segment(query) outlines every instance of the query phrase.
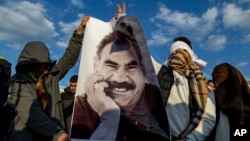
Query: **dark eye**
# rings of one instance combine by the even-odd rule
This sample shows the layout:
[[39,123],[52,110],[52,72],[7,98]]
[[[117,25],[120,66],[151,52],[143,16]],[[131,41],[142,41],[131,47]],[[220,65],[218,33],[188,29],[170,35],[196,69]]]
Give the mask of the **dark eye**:
[[105,68],[106,67],[110,69],[117,69],[119,67],[117,65],[111,64],[105,64]]
[[128,67],[127,65],[127,70],[132,71],[138,68],[138,66],[136,65],[129,65]]

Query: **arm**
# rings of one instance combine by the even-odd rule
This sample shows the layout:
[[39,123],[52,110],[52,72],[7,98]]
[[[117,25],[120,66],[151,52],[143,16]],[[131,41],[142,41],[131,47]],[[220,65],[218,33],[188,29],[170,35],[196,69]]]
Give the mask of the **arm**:
[[91,139],[109,139],[115,140],[118,129],[120,118],[120,109],[111,97],[107,96],[104,90],[104,89],[108,87],[108,84],[104,81],[104,77],[100,74],[96,73],[93,73],[87,80],[85,84],[85,88],[88,99],[87,100],[88,102],[91,106],[98,114],[100,118],[100,123],[94,132],[91,137]]
[[59,76],[59,80],[63,77],[68,70],[74,66],[79,57],[81,48],[82,46],[83,36],[83,32],[86,26],[88,19],[89,21],[90,16],[84,16],[78,28],[73,34],[69,42],[69,43],[68,47],[63,55],[58,62],[57,66],[56,64],[56,69],[59,70],[60,74]]
[[206,107],[201,120],[197,127],[188,135],[187,134],[187,138],[191,139],[192,140],[205,140],[207,136],[209,136],[210,133],[213,129],[215,125],[216,119],[216,112],[214,92],[211,90],[209,90],[209,93],[207,101]]
[[158,74],[162,66],[162,65],[157,62],[153,57],[154,56],[151,56],[151,60],[155,71],[156,75]]
[[[20,84],[18,83],[14,83],[14,89],[12,89],[13,98],[16,104],[17,115],[16,119],[17,117],[19,119],[16,124],[16,128],[26,128],[26,127],[37,133],[41,134],[42,136],[49,137],[53,137],[53,139],[56,139],[65,132],[59,125],[50,119],[41,109],[41,105],[37,97],[36,91],[32,85],[35,85],[32,83],[25,83]],[[51,130],[46,130],[49,129]]]
[[118,3],[116,6],[117,6],[117,11],[115,15],[111,20],[110,22],[112,26],[113,27],[114,27],[119,18],[126,15],[126,6],[124,2],[122,5],[122,9],[121,7]]
[[99,140],[97,139],[115,140],[116,138],[119,125],[120,115],[120,110],[111,110],[106,112],[100,117],[101,119],[100,123],[95,131],[92,135],[90,139],[92,139]]

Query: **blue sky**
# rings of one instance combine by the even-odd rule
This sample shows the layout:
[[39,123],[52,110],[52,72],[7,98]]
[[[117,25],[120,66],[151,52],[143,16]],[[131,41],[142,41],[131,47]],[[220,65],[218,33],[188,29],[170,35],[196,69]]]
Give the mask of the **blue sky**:
[[[250,26],[249,22],[250,16],[250,0],[157,0],[99,0],[31,0],[27,1],[23,0],[0,0],[0,55],[4,57],[12,63],[12,75],[15,71],[15,66],[19,55],[26,42],[34,40],[39,40],[45,42],[49,48],[52,59],[59,59],[64,52],[70,38],[73,32],[77,27],[81,19],[85,14],[108,22],[113,16],[116,11],[116,4],[126,3],[126,11],[127,15],[132,15],[137,17],[141,23],[147,40],[150,52],[157,61],[163,64],[166,60],[168,56],[168,49],[174,37],[181,36],[187,36],[192,42],[194,52],[202,59],[209,63],[203,71],[207,78],[211,80],[211,74],[214,67],[221,63],[227,62],[233,65],[241,71],[248,81],[250,78]],[[77,63],[60,82],[60,85],[65,86],[69,84],[68,80],[73,74],[78,74],[79,64],[79,60]]]

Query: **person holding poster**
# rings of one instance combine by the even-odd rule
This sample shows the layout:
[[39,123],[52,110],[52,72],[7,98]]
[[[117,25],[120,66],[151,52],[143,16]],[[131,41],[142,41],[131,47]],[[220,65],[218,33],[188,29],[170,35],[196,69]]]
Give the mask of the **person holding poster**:
[[94,72],[88,76],[84,84],[85,92],[76,96],[71,131],[71,139],[110,140],[137,141],[150,141],[154,140],[159,141],[167,141],[169,137],[168,121],[161,95],[158,85],[152,82],[152,77],[149,75],[154,75],[156,79],[149,53],[141,25],[135,17],[131,16],[122,16],[117,22],[114,28],[114,30],[103,38],[97,47],[97,49],[93,64]]
[[62,103],[58,84],[59,80],[63,78],[70,68],[72,68],[78,59],[80,54],[83,38],[83,33],[86,25],[90,17],[84,15],[78,28],[74,32],[69,42],[69,44],[63,55],[56,64],[56,60],[51,60],[49,50],[45,43],[38,41],[29,41],[24,47],[18,58],[16,67],[16,73],[12,78],[10,84],[11,95],[15,104],[16,116],[11,124],[8,136],[8,141],[69,141],[69,136],[66,132],[63,117]]

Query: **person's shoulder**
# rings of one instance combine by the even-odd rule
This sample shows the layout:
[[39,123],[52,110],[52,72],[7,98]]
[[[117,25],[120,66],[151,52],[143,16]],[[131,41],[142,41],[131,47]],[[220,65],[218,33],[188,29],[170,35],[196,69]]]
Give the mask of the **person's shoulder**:
[[84,92],[83,94],[79,94],[75,96],[75,101],[76,103],[80,103],[86,101],[87,101],[87,96]]
[[61,95],[62,98],[65,98],[67,96],[67,92],[62,92]]

